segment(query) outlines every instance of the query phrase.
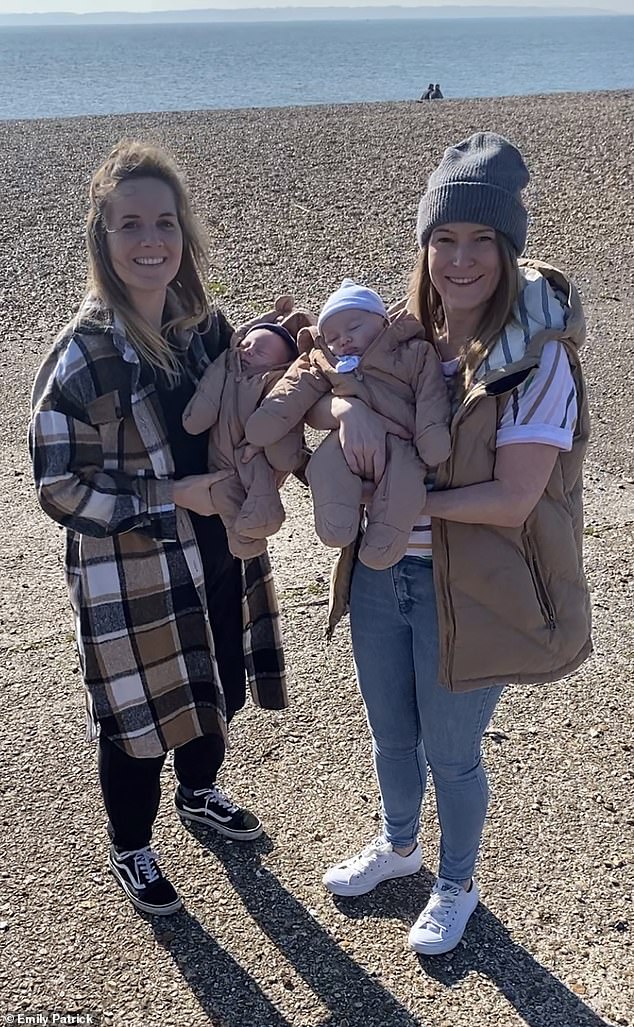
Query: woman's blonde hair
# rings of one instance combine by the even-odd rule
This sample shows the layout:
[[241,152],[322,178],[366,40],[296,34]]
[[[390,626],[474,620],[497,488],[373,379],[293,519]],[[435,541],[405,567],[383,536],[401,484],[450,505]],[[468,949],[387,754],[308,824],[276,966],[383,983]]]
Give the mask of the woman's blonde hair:
[[[78,316],[78,320],[102,321],[106,312],[116,312],[125,327],[127,337],[142,358],[156,370],[162,370],[172,382],[178,378],[178,361],[168,340],[170,332],[188,329],[201,322],[209,311],[209,304],[203,283],[207,270],[207,241],[203,230],[192,210],[189,195],[183,180],[171,158],[160,148],[140,141],[127,139],[120,141],[93,176],[90,186],[86,234],[88,258],[88,280],[86,297]],[[158,332],[134,310],[125,285],[114,271],[107,242],[107,211],[109,198],[118,184],[137,178],[154,178],[168,185],[174,194],[177,214],[183,237],[183,249],[180,267],[169,288],[175,299],[174,310],[170,310],[171,319]]]
[[[519,273],[516,251],[504,234],[496,231],[496,241],[500,258],[501,272],[499,282],[461,359],[461,383],[463,391],[467,389],[477,369],[490,353],[505,326],[513,320],[513,310],[519,293]],[[426,336],[431,342],[436,343],[445,330],[445,314],[440,295],[430,279],[428,255],[429,242],[419,252],[417,261],[408,286],[408,309],[417,317],[424,327]]]

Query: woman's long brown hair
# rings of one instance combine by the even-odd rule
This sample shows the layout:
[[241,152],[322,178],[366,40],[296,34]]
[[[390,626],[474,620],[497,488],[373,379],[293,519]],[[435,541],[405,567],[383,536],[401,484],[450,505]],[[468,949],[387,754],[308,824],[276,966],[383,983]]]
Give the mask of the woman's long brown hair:
[[[91,179],[86,234],[89,270],[86,296],[78,315],[77,321],[100,321],[105,312],[113,311],[122,322],[129,340],[141,357],[156,370],[162,370],[172,382],[178,377],[178,361],[168,340],[170,332],[188,329],[201,322],[209,311],[209,304],[203,283],[207,270],[207,241],[202,228],[193,213],[187,189],[176,167],[169,156],[158,147],[135,140],[122,140],[113,150]],[[153,178],[165,183],[172,190],[183,238],[183,252],[179,269],[169,288],[176,301],[169,320],[159,333],[136,312],[124,284],[114,271],[107,244],[107,226],[108,201],[114,189],[121,183],[136,178]]]

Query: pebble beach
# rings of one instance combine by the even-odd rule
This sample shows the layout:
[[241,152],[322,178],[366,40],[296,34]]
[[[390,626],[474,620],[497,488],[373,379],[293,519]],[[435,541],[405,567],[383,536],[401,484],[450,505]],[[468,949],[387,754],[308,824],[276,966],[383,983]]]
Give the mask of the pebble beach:
[[[490,99],[177,113],[0,122],[0,304],[2,315],[0,434],[2,588],[0,598],[0,1020],[17,1024],[45,1010],[94,1016],[93,1024],[127,1027],[634,1027],[633,877],[634,849],[634,744],[632,740],[634,466],[631,429],[634,302],[634,91]],[[309,495],[293,482],[283,492],[288,520],[269,545],[281,601],[292,706],[280,714],[246,708],[236,719],[222,783],[265,821],[264,837],[241,845],[182,825],[172,809],[172,770],[164,768],[162,802],[154,839],[164,867],[185,901],[182,913],[155,919],[136,914],[106,870],[105,819],[97,786],[95,749],[84,741],[83,697],[62,570],[63,534],[36,505],[25,442],[32,378],[52,339],[77,308],[85,279],[83,228],[89,177],[123,135],[153,140],[169,150],[182,168],[211,242],[210,292],[235,324],[268,307],[277,293],[287,292],[316,309],[346,275],[372,286],[389,302],[401,297],[416,256],[414,230],[418,200],[445,147],[481,129],[501,132],[521,149],[532,176],[525,198],[530,215],[528,253],[565,269],[580,289],[589,326],[584,356],[593,426],[586,472],[586,558],[594,608],[595,654],[572,678],[551,686],[508,688],[484,742],[493,798],[478,873],[482,901],[459,948],[447,956],[429,960],[406,951],[407,930],[426,901],[435,868],[438,839],[430,790],[422,830],[424,871],[354,900],[332,899],[320,884],[325,867],[368,842],[379,830],[378,797],[363,710],[356,689],[346,620],[328,645],[324,637],[331,554],[313,535]]]

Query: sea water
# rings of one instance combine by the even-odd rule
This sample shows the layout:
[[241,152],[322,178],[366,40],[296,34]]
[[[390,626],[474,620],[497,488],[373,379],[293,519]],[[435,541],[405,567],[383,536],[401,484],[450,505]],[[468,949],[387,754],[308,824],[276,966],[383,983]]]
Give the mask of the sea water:
[[0,28],[0,118],[16,119],[131,112],[278,106],[417,99],[430,82],[439,82],[447,98],[619,89],[634,87],[634,17],[569,17],[318,21],[310,22],[92,25]]

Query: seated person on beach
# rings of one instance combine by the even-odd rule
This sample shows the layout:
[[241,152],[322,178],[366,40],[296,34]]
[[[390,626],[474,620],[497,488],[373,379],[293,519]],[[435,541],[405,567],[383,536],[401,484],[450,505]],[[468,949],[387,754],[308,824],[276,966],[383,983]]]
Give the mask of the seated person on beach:
[[242,460],[245,445],[244,425],[262,399],[275,385],[298,354],[294,332],[314,322],[314,317],[306,311],[293,310],[292,297],[281,297],[265,322],[251,322],[235,333],[230,347],[208,367],[183,415],[183,425],[188,433],[195,435],[209,429],[209,469],[213,471],[227,470],[227,476],[210,487],[212,501],[225,526],[230,550],[234,556],[244,559],[260,555],[266,550],[266,538],[278,531],[285,517],[278,490],[285,477],[300,467],[305,460],[302,424],[298,425],[262,452],[257,452],[247,463]]
[[435,88],[433,83],[429,83],[429,84],[425,92],[423,93],[418,102],[425,101],[431,99],[433,93]]
[[[303,329],[298,336],[300,355],[247,422],[246,437],[250,444],[269,447],[302,423],[305,413],[326,393],[359,398],[372,409],[393,421],[395,434],[388,435],[386,466],[366,507],[367,522],[358,558],[374,570],[392,566],[404,555],[412,528],[426,501],[425,471],[448,458],[450,447],[448,394],[437,355],[425,339],[421,325],[413,316],[403,311],[390,321],[380,295],[345,278],[340,288],[327,299],[315,327]],[[337,430],[330,433],[310,458],[305,472],[312,491],[317,535],[327,546],[342,547],[354,541],[358,533],[364,480],[350,470],[343,455]]]
[[435,84],[430,95],[429,99],[440,99],[444,98],[444,97],[439,84]]

